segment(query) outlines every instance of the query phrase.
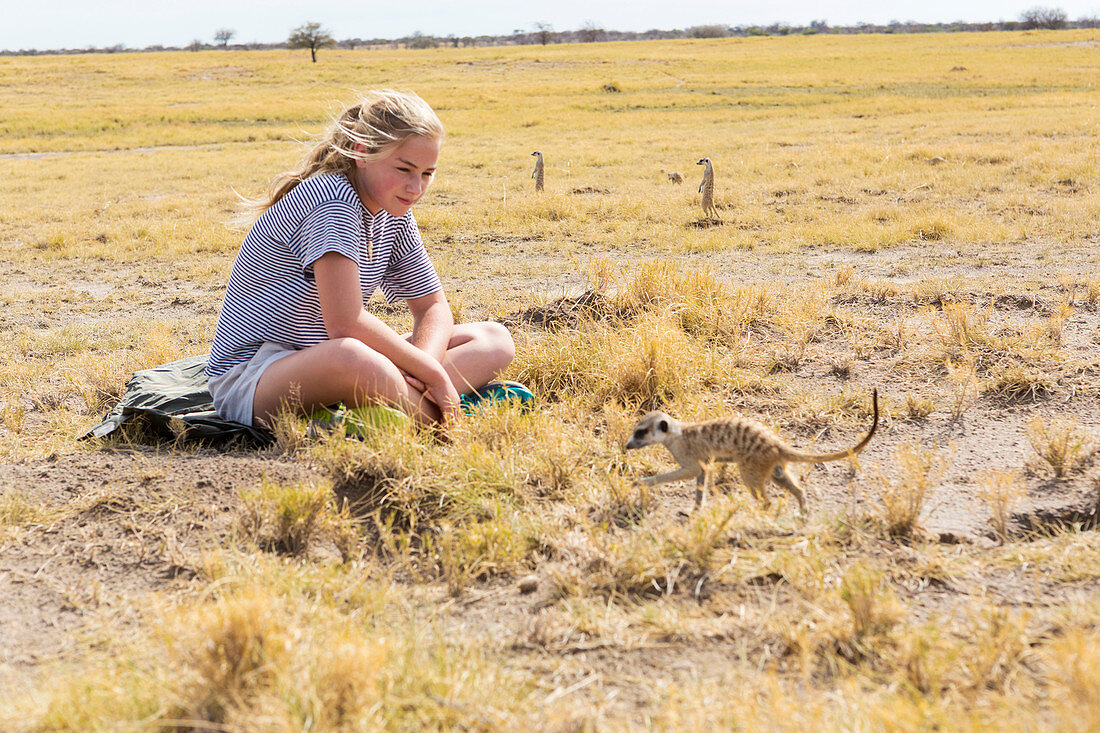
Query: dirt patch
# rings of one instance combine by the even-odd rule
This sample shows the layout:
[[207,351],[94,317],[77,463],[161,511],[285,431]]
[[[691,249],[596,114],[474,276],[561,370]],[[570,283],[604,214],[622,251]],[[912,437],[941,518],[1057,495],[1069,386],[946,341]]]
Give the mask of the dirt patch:
[[281,482],[300,481],[314,475],[309,467],[258,454],[227,454],[206,450],[164,453],[154,448],[140,448],[124,452],[104,449],[0,466],[0,501],[18,497],[46,520],[13,528],[0,541],[0,673],[17,672],[43,659],[54,658],[79,649],[79,629],[98,616],[116,616],[121,629],[133,621],[133,600],[149,593],[180,588],[195,576],[194,567],[203,551],[231,541],[241,491],[266,480]]
[[685,227],[691,229],[710,229],[708,228],[723,226],[724,222],[720,219],[710,218],[702,218],[704,219],[692,220],[685,224]]
[[535,306],[502,318],[501,322],[510,328],[523,327],[535,327],[550,330],[565,328],[577,328],[582,322],[605,321],[615,318],[621,321],[626,314],[620,313],[616,305],[604,294],[590,290],[575,296],[564,296],[544,305]]

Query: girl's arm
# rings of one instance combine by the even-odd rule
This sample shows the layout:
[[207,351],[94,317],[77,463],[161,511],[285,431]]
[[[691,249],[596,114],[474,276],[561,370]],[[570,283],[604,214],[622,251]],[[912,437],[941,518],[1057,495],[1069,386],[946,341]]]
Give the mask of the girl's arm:
[[412,333],[409,340],[413,345],[442,362],[448,348],[454,328],[453,314],[442,290],[425,296],[407,300],[414,322]]
[[[324,322],[329,338],[355,338],[385,356],[404,372],[416,378],[423,384],[428,395],[437,405],[445,416],[453,414],[459,407],[459,396],[439,359],[434,354],[407,341],[381,320],[364,309],[358,269],[355,262],[336,252],[328,252],[312,263]],[[442,330],[438,326],[438,309],[434,309],[426,331],[421,316],[421,337],[429,347],[434,348]],[[451,318],[448,306],[446,317]],[[448,328],[447,341],[451,337]]]

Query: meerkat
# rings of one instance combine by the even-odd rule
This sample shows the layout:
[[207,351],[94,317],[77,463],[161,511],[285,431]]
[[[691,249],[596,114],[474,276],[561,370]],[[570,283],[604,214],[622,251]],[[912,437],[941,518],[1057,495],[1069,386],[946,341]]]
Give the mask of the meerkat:
[[721,221],[716,209],[713,201],[714,183],[714,176],[712,163],[709,157],[704,157],[696,163],[705,166],[703,177],[698,190],[702,195],[702,199],[701,204],[706,217],[715,219]]
[[544,167],[543,156],[540,151],[534,151],[531,155],[537,157],[535,167],[531,177],[535,179],[535,191],[542,191],[544,187]]
[[681,466],[678,470],[643,478],[639,482],[649,486],[696,477],[695,509],[701,508],[709,470],[714,462],[733,462],[739,465],[742,480],[754,497],[766,507],[770,504],[765,488],[769,478],[791,493],[798,502],[802,516],[806,515],[804,492],[785,467],[789,463],[815,463],[839,460],[857,454],[869,443],[876,431],[879,419],[877,388],[872,391],[873,417],[872,424],[866,436],[853,447],[825,453],[809,453],[791,447],[765,425],[747,418],[723,418],[697,423],[683,423],[659,411],[650,412],[639,420],[625,449],[636,449],[662,442]]
[[667,172],[667,179],[671,182],[675,184],[682,184],[684,179],[682,174],[678,172],[672,171],[674,172]]

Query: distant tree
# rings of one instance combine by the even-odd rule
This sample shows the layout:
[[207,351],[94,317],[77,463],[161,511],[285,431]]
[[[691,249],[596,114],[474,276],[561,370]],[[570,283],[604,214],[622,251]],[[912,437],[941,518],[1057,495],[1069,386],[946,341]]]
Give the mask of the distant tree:
[[553,29],[552,25],[544,22],[536,22],[534,25],[536,38],[541,45],[547,45],[551,40]]
[[687,29],[688,36],[692,38],[723,38],[729,35],[727,27],[723,25],[715,24],[692,26]]
[[579,31],[580,40],[587,43],[596,42],[600,40],[604,37],[605,33],[604,29],[598,25],[593,21],[587,21]]
[[423,49],[436,48],[439,44],[433,37],[424,35],[421,31],[416,31],[406,43],[407,47],[413,49]]
[[227,49],[227,45],[230,39],[235,35],[235,31],[231,29],[223,28],[216,31],[214,35],[214,40],[222,45],[223,49]]
[[316,63],[316,53],[319,48],[334,46],[336,42],[329,32],[321,27],[320,23],[308,22],[292,30],[287,42],[288,48],[294,49],[305,48],[310,50],[312,62]]
[[203,46],[203,42],[198,39],[194,39],[186,48],[191,51],[197,51],[201,50]]
[[1021,19],[1024,28],[1029,29],[1041,28],[1050,29],[1057,29],[1066,27],[1067,15],[1065,11],[1060,8],[1051,8],[1039,6],[1035,6],[1021,13]]

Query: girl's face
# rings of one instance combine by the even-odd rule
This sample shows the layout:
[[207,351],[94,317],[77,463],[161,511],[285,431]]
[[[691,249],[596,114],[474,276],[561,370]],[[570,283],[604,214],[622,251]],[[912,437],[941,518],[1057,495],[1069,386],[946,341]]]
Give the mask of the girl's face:
[[[372,160],[357,160],[352,182],[363,204],[372,215],[384,210],[394,216],[402,216],[418,201],[427,189],[435,172],[441,145],[441,139],[415,136],[410,138],[383,158]],[[363,148],[357,144],[357,150],[363,153]]]

